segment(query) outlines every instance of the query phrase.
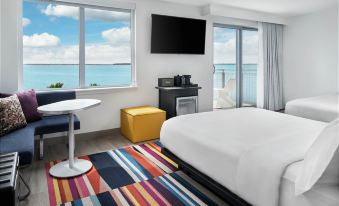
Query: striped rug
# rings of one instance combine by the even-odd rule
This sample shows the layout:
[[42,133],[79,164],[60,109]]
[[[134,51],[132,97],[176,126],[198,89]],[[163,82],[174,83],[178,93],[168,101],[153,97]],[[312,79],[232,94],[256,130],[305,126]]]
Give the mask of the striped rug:
[[[121,195],[124,195],[126,201],[133,201],[133,197],[129,198],[125,194],[137,194],[132,192],[136,187],[142,190],[146,188],[143,185],[150,182],[141,183],[149,179],[153,184],[155,180],[159,185],[161,181],[166,181],[166,174],[172,173],[177,171],[178,165],[167,157],[161,153],[161,146],[160,142],[150,143],[127,147],[100,153],[79,157],[81,159],[87,159],[93,163],[92,169],[84,175],[72,178],[64,179],[55,178],[49,175],[49,170],[52,166],[60,161],[47,162],[45,168],[47,180],[50,204],[52,206],[59,205],[63,203],[72,202],[73,200],[82,201],[92,200],[91,205],[106,205],[101,203],[95,204],[95,197],[100,198],[110,193],[120,197],[118,192],[115,193],[111,191],[120,191]],[[118,204],[122,199],[113,198]],[[153,178],[163,176],[154,180]],[[141,182],[139,184],[132,184]],[[159,191],[157,188],[155,192]]]
[[190,178],[179,171],[174,173],[168,174],[144,181],[132,184],[109,191],[90,196],[60,205],[63,206],[112,206],[137,205],[146,206],[150,205],[155,206],[169,206],[173,205],[175,206],[190,205],[195,206],[212,205],[225,205],[221,201],[212,194],[204,189]]

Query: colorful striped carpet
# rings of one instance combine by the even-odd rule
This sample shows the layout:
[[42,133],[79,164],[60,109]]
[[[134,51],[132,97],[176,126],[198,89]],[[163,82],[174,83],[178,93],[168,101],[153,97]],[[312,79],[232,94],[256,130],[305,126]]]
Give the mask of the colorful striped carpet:
[[84,175],[72,178],[64,179],[55,178],[49,175],[49,168],[60,161],[54,161],[46,164],[46,172],[50,204],[51,206],[60,205],[89,205],[97,206],[120,205],[209,205],[215,204],[211,195],[207,195],[205,190],[191,179],[178,170],[177,164],[161,153],[161,146],[160,142],[150,143],[127,147],[96,154],[80,157],[78,158],[90,160],[93,164],[93,168]]

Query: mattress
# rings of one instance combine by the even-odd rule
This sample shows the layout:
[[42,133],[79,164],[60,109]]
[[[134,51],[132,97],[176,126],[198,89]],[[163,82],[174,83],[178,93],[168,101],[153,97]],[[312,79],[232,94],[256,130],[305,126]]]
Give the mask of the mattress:
[[222,110],[218,111],[179,116],[166,121],[161,130],[160,141],[165,147],[178,157],[236,194],[240,196],[237,190],[236,178],[238,166],[239,156],[244,152],[271,140],[284,138],[286,136],[290,136],[298,138],[305,136],[310,138],[310,144],[304,146],[308,148],[326,123],[310,120],[289,115],[252,108],[242,108],[240,109]]
[[302,195],[298,196],[294,196],[295,188],[295,181],[302,164],[301,161],[292,164],[288,166],[281,181],[280,197],[279,204],[281,206],[339,206],[339,184],[334,184],[318,183],[309,191]]
[[285,109],[285,113],[297,116],[314,120],[329,122],[339,117],[339,94],[330,94],[324,95],[314,97],[298,99],[287,102]]

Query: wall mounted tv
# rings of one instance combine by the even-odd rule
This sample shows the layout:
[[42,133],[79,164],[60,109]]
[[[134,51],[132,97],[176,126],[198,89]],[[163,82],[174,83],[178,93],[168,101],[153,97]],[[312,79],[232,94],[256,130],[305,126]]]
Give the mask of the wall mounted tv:
[[151,53],[174,54],[204,54],[205,52],[206,20],[184,18],[152,14]]

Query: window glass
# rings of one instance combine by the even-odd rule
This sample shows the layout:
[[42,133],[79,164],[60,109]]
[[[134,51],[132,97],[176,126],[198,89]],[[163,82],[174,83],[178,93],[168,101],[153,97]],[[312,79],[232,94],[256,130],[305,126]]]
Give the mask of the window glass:
[[257,75],[258,53],[258,32],[250,30],[243,30],[242,37],[242,46],[243,58],[242,63],[243,61],[242,70],[242,106],[256,106],[257,96]]
[[237,33],[236,29],[220,27],[214,27],[214,70],[215,68],[214,77],[214,109],[227,108],[232,108],[236,106],[236,62],[237,64],[236,55],[236,43]]
[[23,0],[23,17],[22,21],[23,31],[23,85],[24,89],[29,89],[33,88],[39,90],[60,88],[65,89],[100,86],[127,86],[133,84],[131,46],[131,12],[127,10],[101,9],[85,8],[81,6],[74,5],[68,5],[39,1],[33,1]]
[[23,85],[26,90],[32,88],[36,89],[59,88],[77,88],[79,85],[79,31],[78,27],[79,23],[78,18],[79,9],[77,7],[56,5],[48,3],[24,1],[23,6],[23,67]]
[[119,86],[130,85],[132,81],[131,73],[131,40],[130,17],[130,13],[126,12],[92,9],[86,8],[85,11],[85,42],[86,47],[85,52],[85,59],[86,63],[85,70],[85,86],[107,86],[112,85]]

